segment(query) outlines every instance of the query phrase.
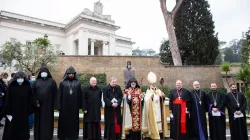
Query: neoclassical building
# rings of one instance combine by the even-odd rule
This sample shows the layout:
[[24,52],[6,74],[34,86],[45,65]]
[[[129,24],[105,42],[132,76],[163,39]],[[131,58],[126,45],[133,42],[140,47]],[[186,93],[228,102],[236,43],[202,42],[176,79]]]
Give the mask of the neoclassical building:
[[113,21],[110,15],[103,15],[103,4],[98,1],[94,3],[94,8],[93,12],[86,8],[79,14],[72,19],[69,23],[65,24],[27,16],[5,11],[0,11],[0,45],[4,44],[6,41],[15,40],[19,41],[23,43],[29,43],[36,38],[41,37],[47,36],[57,51],[63,52],[66,55],[132,55],[132,47],[133,43],[130,38],[119,36],[115,33],[120,27],[115,25],[114,19]]

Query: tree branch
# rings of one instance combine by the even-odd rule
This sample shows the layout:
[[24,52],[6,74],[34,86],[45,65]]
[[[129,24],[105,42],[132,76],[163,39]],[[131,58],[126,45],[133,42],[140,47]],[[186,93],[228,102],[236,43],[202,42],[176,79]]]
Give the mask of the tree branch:
[[174,22],[174,18],[177,12],[184,0],[178,0],[178,4],[177,2],[176,4],[172,11],[171,10],[173,20]]
[[167,0],[160,0],[160,3],[162,12],[167,12],[166,1]]

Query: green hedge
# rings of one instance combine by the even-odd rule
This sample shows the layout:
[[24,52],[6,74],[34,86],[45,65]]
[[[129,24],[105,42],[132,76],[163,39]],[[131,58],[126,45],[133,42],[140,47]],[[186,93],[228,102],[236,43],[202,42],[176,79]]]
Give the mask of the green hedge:
[[96,77],[97,79],[97,85],[102,88],[107,85],[106,80],[106,75],[105,73],[97,74],[83,74],[79,73],[81,74],[77,74],[78,78],[81,83],[82,88],[83,87],[89,85],[89,79],[92,77]]
[[[169,87],[165,86],[163,86],[163,90],[165,95],[165,97],[169,97],[170,91],[171,89]],[[217,91],[219,91],[223,93],[227,93],[227,89],[225,88],[217,88]],[[201,88],[201,90],[206,91],[204,92],[208,93],[212,90],[209,88]],[[143,93],[144,91],[145,93],[148,88],[148,86],[143,86],[142,89]],[[191,88],[187,90],[191,91],[194,89]],[[160,86],[157,87],[160,89],[162,89],[162,87]]]
[[[225,88],[217,88],[217,92],[218,91],[222,93],[227,93],[227,89]],[[204,91],[206,92],[204,93],[208,93],[212,91],[211,90],[210,88],[200,88]],[[189,89],[191,91],[194,89]]]

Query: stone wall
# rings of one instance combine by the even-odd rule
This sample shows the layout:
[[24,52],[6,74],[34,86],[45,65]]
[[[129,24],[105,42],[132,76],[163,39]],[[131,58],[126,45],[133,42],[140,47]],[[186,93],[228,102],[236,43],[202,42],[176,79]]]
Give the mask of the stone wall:
[[223,87],[223,83],[220,68],[217,66],[168,66],[160,62],[158,57],[149,57],[127,56],[63,56],[59,58],[58,63],[56,67],[56,73],[53,74],[58,83],[60,81],[66,69],[71,65],[75,68],[78,73],[106,73],[108,81],[110,77],[114,76],[118,78],[118,83],[123,86],[124,81],[123,74],[123,69],[125,68],[127,60],[132,62],[132,66],[136,71],[136,77],[138,80],[143,76],[143,86],[148,84],[147,80],[147,76],[150,71],[154,72],[158,78],[163,77],[165,81],[165,85],[169,86],[171,88],[175,87],[175,82],[177,79],[181,79],[184,85],[183,86],[187,88],[192,88],[192,81],[198,80],[203,88],[209,88],[211,82],[216,82],[218,85],[218,87]]

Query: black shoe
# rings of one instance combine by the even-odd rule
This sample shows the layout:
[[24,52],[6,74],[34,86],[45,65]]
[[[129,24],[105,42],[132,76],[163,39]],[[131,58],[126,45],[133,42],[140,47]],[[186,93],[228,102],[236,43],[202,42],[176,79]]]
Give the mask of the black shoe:
[[4,125],[0,123],[0,127],[3,127]]

